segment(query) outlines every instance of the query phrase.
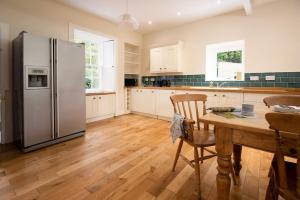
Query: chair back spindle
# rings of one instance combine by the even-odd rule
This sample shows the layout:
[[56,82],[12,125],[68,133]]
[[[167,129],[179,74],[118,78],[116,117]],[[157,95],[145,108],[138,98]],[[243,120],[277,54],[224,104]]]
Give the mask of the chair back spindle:
[[[181,94],[179,95],[174,95],[170,97],[174,109],[174,113],[177,113],[182,115],[186,118],[192,120],[194,120],[197,124],[197,129],[200,130],[200,122],[199,120],[201,113],[204,115],[206,114],[206,107],[205,105],[207,100],[207,96],[203,94]],[[201,103],[202,110],[199,110],[199,106]],[[208,128],[207,124],[203,127]]]

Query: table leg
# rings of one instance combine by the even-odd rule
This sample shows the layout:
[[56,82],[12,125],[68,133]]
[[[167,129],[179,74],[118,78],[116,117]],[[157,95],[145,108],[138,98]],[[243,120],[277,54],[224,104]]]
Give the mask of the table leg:
[[220,200],[229,200],[230,196],[230,190],[231,180],[229,175],[231,171],[231,156],[233,148],[232,137],[232,129],[220,127],[216,127],[216,133],[215,131],[216,139],[216,149],[218,157],[217,160],[218,165],[217,170],[218,168],[218,173],[216,178],[217,184],[217,199]]
[[235,174],[237,176],[239,176],[241,168],[242,168],[241,161],[242,146],[240,145],[238,145],[234,144],[233,147],[234,156],[233,154],[234,164],[233,163]]

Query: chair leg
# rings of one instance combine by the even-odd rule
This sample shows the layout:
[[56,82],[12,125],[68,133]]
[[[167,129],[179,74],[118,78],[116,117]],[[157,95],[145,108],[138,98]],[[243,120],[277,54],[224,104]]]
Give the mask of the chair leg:
[[194,147],[194,152],[195,168],[194,166],[195,170],[196,184],[196,189],[198,197],[198,199],[201,199],[201,189],[200,174],[200,169],[199,158],[198,151],[197,147]]
[[269,174],[270,174],[270,178],[266,193],[265,200],[278,200],[278,194],[275,189],[274,174],[273,176],[272,172],[273,174],[272,169],[270,169]]
[[[272,173],[272,167],[269,168],[268,177],[271,177]],[[276,159],[276,155],[274,155],[271,163],[271,166],[273,162],[277,162]]]
[[201,147],[201,165],[203,163],[204,149],[205,148]]
[[172,171],[175,171],[175,168],[180,154],[183,144],[183,140],[181,139],[179,143],[175,157],[175,159],[173,165]]
[[238,185],[237,182],[234,169],[233,164],[231,161],[231,174],[233,181],[234,185]]

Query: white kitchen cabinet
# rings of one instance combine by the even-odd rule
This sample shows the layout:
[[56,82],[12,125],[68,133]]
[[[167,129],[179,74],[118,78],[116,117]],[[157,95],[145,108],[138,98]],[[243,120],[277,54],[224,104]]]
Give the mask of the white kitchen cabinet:
[[154,90],[148,89],[132,89],[131,94],[131,109],[132,111],[144,113],[148,114],[155,115],[155,95]]
[[244,93],[244,103],[247,104],[253,104],[254,106],[254,110],[256,111],[260,110],[265,109],[267,108],[263,101],[264,98],[269,96],[273,96],[276,94],[264,94],[248,93]]
[[98,114],[99,116],[103,116],[115,113],[115,95],[99,95],[98,98]]
[[157,90],[155,91],[156,95],[156,113],[158,116],[170,118],[174,115],[174,111],[173,106],[171,102],[170,97],[175,94],[175,91],[173,90]]
[[241,93],[224,92],[223,92],[219,94],[220,98],[220,105],[223,106],[231,106],[235,107],[236,106],[241,107],[241,106],[243,102],[243,94]]
[[86,96],[86,117],[87,119],[96,117],[97,115],[98,108],[98,104],[97,97],[95,96]]
[[153,72],[158,72],[162,70],[163,63],[162,54],[162,48],[152,48],[154,49],[150,49],[150,71]]
[[131,111],[133,111],[138,112],[141,108],[141,102],[142,98],[140,93],[140,89],[131,89],[131,95],[130,93],[131,97],[131,103],[130,101],[131,105]]
[[104,95],[97,95],[87,96],[86,99],[86,116],[87,122],[91,122],[100,120],[112,117],[115,115],[115,94],[106,94]]
[[182,71],[181,67],[182,61],[181,62],[182,56],[182,42],[177,43],[179,44],[166,46],[155,48],[150,49],[150,72],[153,73],[159,73],[176,72],[180,72]]

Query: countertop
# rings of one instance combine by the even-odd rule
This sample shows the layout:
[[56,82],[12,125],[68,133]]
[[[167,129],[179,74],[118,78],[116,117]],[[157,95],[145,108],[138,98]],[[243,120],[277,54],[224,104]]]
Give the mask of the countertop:
[[127,88],[147,89],[169,90],[181,90],[200,91],[205,91],[224,92],[228,92],[247,93],[259,93],[278,94],[289,94],[300,95],[300,88],[275,88],[247,87],[224,87],[220,88],[214,87],[204,87],[184,86],[179,86],[163,87],[145,86],[147,87],[142,86],[139,86],[135,87],[129,87]]
[[114,94],[117,92],[111,91],[102,91],[98,90],[100,91],[88,91],[86,92],[86,96],[101,95],[105,95]]

